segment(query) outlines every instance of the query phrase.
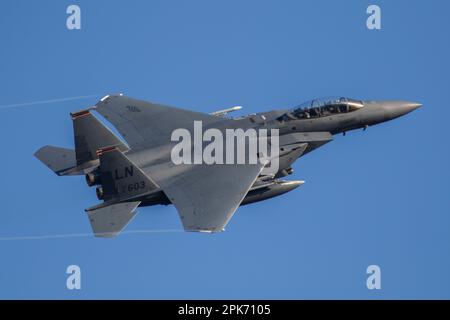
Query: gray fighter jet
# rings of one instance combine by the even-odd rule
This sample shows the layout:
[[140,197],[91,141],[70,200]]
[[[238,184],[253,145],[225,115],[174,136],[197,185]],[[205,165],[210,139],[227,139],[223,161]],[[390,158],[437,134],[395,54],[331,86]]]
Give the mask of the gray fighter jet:
[[[74,130],[75,150],[45,145],[34,155],[58,175],[85,175],[88,186],[96,186],[97,198],[104,201],[93,207],[86,209],[94,234],[101,237],[112,237],[117,235],[135,215],[137,207],[161,204],[173,204],[176,208],[186,231],[206,232],[218,232],[223,230],[239,206],[272,198],[290,191],[301,185],[304,181],[290,181],[281,179],[293,173],[292,164],[300,157],[331,141],[334,135],[351,130],[367,127],[402,116],[418,108],[422,104],[403,101],[363,101],[346,98],[317,99],[288,110],[279,110],[248,115],[243,117],[231,118],[227,114],[240,108],[236,107],[207,114],[138,100],[118,94],[105,96],[93,107],[71,114]],[[183,128],[195,136],[194,123],[201,121],[204,129],[213,128],[226,135],[226,129],[278,129],[278,166],[276,171],[266,175],[263,169],[274,159],[263,162],[236,164],[174,163],[171,156],[176,143],[172,136],[175,130]],[[104,123],[104,119],[110,122],[122,137],[115,134]]]

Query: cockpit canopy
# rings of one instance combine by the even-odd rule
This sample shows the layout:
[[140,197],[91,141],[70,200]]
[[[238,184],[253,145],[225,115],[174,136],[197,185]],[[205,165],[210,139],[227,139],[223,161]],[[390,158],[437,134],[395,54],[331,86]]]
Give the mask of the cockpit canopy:
[[295,107],[287,113],[280,118],[281,121],[292,119],[293,120],[315,118],[323,117],[328,116],[335,114],[346,113],[358,110],[364,106],[362,101],[349,98],[341,97],[332,97],[334,98],[315,99],[301,104]]

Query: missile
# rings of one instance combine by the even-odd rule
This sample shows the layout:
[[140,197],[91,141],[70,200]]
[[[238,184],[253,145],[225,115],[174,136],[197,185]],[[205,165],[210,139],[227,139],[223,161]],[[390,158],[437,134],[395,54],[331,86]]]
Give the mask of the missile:
[[231,112],[237,111],[242,109],[242,106],[236,106],[222,110],[217,111],[210,113],[212,115],[221,117],[226,115]]
[[298,180],[292,181],[280,180],[276,180],[270,184],[266,184],[257,187],[250,190],[240,205],[244,205],[264,200],[278,196],[293,190],[306,182]]

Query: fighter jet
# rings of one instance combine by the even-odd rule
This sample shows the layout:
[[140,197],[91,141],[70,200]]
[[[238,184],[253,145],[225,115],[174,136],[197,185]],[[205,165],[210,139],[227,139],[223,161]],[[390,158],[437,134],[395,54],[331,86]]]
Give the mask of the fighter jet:
[[[403,101],[363,101],[343,97],[312,100],[290,109],[263,112],[240,117],[229,117],[229,113],[241,108],[235,107],[207,114],[139,100],[119,94],[105,96],[94,106],[81,111],[71,113],[73,124],[75,148],[71,149],[49,146],[42,147],[34,155],[59,176],[84,175],[88,186],[96,186],[96,196],[103,202],[85,210],[89,218],[94,235],[100,237],[113,237],[119,234],[136,214],[138,207],[173,204],[178,211],[184,230],[209,233],[223,231],[239,206],[264,200],[284,194],[302,185],[304,181],[284,179],[293,173],[292,164],[299,158],[331,141],[334,135],[357,129],[363,129],[404,115],[420,107],[419,103]],[[255,163],[173,163],[174,147],[180,142],[174,138],[174,133],[178,128],[193,136],[197,134],[195,125],[200,122],[204,129],[214,129],[216,133],[227,135],[228,129],[257,130],[264,129],[277,132],[277,166],[275,172],[268,173],[264,171],[275,159],[268,157]],[[107,122],[115,128],[116,134],[108,128]],[[192,153],[198,154],[194,145]],[[207,142],[201,141],[202,146]]]

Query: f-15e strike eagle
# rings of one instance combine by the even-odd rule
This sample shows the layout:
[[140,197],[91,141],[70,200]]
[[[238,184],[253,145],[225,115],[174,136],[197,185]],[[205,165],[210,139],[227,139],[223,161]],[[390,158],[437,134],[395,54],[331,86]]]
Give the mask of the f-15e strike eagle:
[[[96,186],[97,198],[103,202],[86,210],[95,236],[112,237],[120,233],[136,213],[137,207],[149,206],[159,204],[173,204],[176,208],[186,231],[209,232],[219,232],[223,230],[239,206],[272,198],[290,191],[301,185],[304,181],[290,181],[281,179],[293,173],[292,164],[300,157],[331,141],[334,135],[358,128],[364,128],[402,116],[418,108],[422,104],[403,101],[363,101],[346,98],[334,98],[313,100],[289,110],[280,110],[258,113],[242,117],[232,118],[226,115],[240,107],[236,107],[208,114],[143,101],[120,95],[106,95],[93,107],[71,114],[74,130],[75,150],[51,146],[42,147],[34,155],[58,175],[85,175],[88,186]],[[173,163],[174,148],[179,147],[179,139],[173,139],[177,129],[195,137],[198,123],[205,129],[214,129],[215,136],[208,141],[217,140],[220,135],[226,136],[229,129],[277,131],[277,143],[268,143],[276,146],[277,166],[275,172],[265,173],[264,168],[274,161],[273,157],[265,157],[266,161],[237,163],[229,162],[189,162]],[[113,125],[122,137],[113,133],[94,113],[97,112]],[[192,149],[184,150],[181,158],[199,154],[194,142]],[[243,147],[249,147],[250,138],[245,136],[241,139],[247,139]],[[202,148],[207,143],[208,139],[199,140]],[[222,143],[215,146],[223,147]]]

